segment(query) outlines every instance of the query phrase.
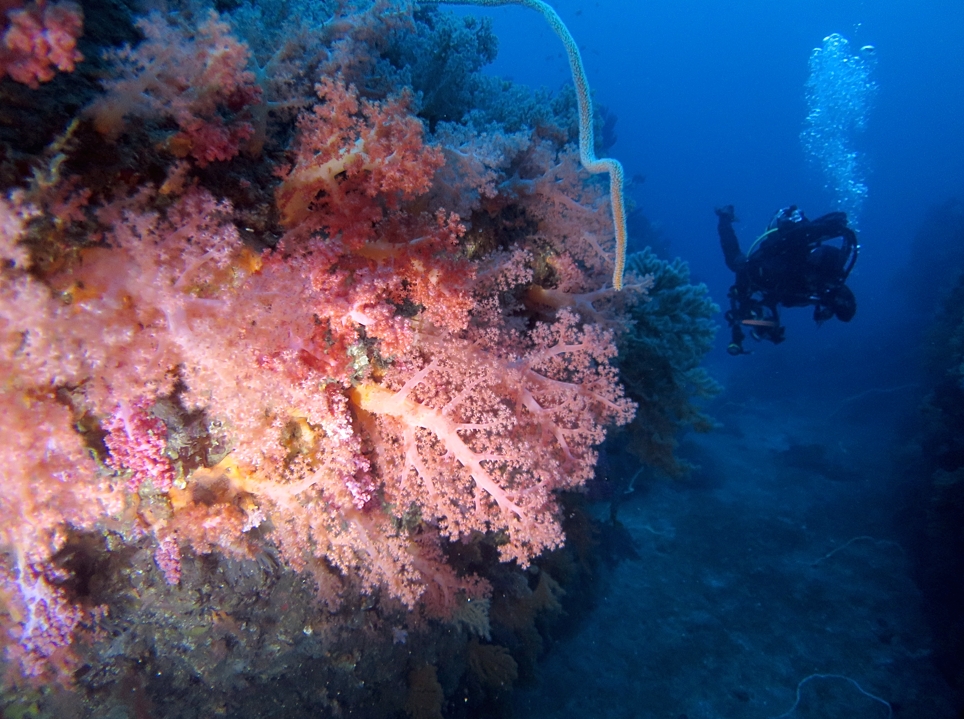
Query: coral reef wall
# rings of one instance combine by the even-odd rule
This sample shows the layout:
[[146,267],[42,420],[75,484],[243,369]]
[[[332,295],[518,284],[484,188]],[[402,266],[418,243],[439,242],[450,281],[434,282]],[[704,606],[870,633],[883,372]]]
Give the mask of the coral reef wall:
[[901,504],[908,508],[899,516],[901,530],[913,552],[918,583],[924,596],[926,614],[933,628],[936,643],[935,662],[951,686],[960,691],[964,686],[964,612],[964,466],[964,257],[960,254],[964,236],[964,212],[959,201],[950,201],[931,209],[915,239],[912,259],[906,289],[914,308],[922,316],[933,315],[933,320],[923,332],[924,397],[913,426],[915,430],[905,456],[906,501]]
[[[336,715],[348,706],[371,716],[442,716],[493,706],[542,649],[536,619],[559,611],[560,579],[578,574],[578,560],[560,560],[565,534],[559,497],[591,480],[607,430],[631,422],[638,408],[619,382],[618,348],[670,378],[648,395],[635,435],[660,434],[659,462],[673,469],[669,435],[698,416],[687,401],[709,385],[695,369],[707,346],[709,299],[689,286],[684,266],[631,262],[622,291],[611,288],[615,243],[608,188],[581,169],[573,97],[552,99],[479,74],[497,48],[488,23],[400,1],[243,4],[221,12],[192,2],[143,15],[123,3],[14,1],[1,6],[0,86],[0,630],[9,707],[61,716],[104,716],[120,704],[132,716],[263,716],[283,705],[287,714]],[[641,331],[648,294],[662,307]]]

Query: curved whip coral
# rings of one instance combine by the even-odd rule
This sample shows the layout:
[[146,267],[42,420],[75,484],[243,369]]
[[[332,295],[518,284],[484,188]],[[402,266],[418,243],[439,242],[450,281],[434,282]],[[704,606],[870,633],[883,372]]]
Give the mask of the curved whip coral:
[[439,4],[461,4],[487,6],[520,5],[539,11],[562,41],[567,54],[576,92],[579,121],[579,138],[580,160],[584,168],[592,174],[609,172],[611,204],[616,241],[613,277],[613,287],[617,290],[622,290],[627,237],[623,190],[624,172],[621,164],[617,159],[596,157],[594,149],[593,111],[587,75],[576,42],[563,21],[550,5],[540,0],[419,0]]

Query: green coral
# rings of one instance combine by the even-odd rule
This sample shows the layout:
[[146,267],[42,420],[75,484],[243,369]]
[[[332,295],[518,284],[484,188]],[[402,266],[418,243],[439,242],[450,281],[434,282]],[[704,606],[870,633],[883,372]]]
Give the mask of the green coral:
[[631,310],[632,327],[623,337],[620,349],[620,371],[628,393],[639,405],[636,417],[629,429],[631,443],[628,448],[644,462],[674,476],[685,474],[691,467],[675,456],[678,432],[687,428],[705,432],[712,428],[713,422],[693,400],[712,397],[720,391],[720,386],[701,365],[702,359],[712,347],[717,327],[712,317],[721,310],[710,297],[705,284],[691,285],[688,264],[678,258],[670,262],[659,258],[649,249],[628,256],[627,267],[629,273],[654,278],[648,300],[637,303]]

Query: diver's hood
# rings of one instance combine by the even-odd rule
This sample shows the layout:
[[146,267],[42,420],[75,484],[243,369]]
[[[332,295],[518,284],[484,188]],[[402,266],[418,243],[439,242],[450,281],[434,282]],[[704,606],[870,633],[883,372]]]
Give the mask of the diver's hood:
[[792,205],[776,212],[768,226],[768,231],[774,230],[787,223],[791,223],[795,224],[803,221],[805,217],[802,211],[798,209],[796,205]]

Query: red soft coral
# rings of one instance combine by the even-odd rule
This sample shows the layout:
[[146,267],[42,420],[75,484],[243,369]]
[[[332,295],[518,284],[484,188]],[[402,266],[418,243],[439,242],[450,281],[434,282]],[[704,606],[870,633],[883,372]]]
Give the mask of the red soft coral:
[[[410,321],[399,313],[399,307],[415,308],[431,323],[456,331],[465,327],[472,304],[469,291],[474,269],[459,252],[458,241],[465,229],[456,215],[439,210],[433,216],[405,205],[428,191],[435,172],[443,161],[439,149],[424,145],[422,122],[408,113],[406,96],[375,103],[358,99],[356,89],[326,77],[317,87],[323,102],[299,119],[299,131],[293,147],[294,163],[282,172],[283,181],[276,194],[284,225],[289,227],[282,244],[285,264],[302,263],[320,300],[312,309],[325,328],[331,358],[344,357],[344,350],[361,340],[360,327],[367,338],[379,340],[382,354],[389,357],[406,351],[412,339]],[[322,362],[318,352],[311,355]]]
[[7,74],[15,80],[34,88],[54,78],[56,68],[64,72],[72,72],[76,64],[84,59],[76,48],[77,40],[83,33],[83,13],[79,5],[68,0],[49,4],[44,0],[37,0],[21,8],[18,3],[6,11],[6,17],[0,16],[0,26],[3,30],[0,36],[0,78]]
[[230,27],[212,10],[193,33],[156,12],[136,22],[146,39],[134,48],[127,47],[113,54],[117,78],[106,83],[106,94],[90,106],[98,131],[112,138],[121,134],[126,116],[174,120],[180,130],[168,140],[168,149],[177,157],[193,157],[201,167],[213,161],[229,160],[238,153],[243,143],[254,134],[254,126],[243,110],[261,103],[261,88],[256,84],[254,74],[246,69],[250,58],[249,47],[231,34]]
[[354,228],[356,239],[363,242],[370,238],[365,233],[357,234],[365,218],[381,219],[380,207],[370,199],[378,196],[385,207],[393,208],[400,199],[409,199],[427,191],[434,173],[443,163],[441,151],[423,144],[421,122],[407,112],[408,94],[378,102],[359,100],[355,88],[335,79],[325,78],[315,87],[322,102],[299,118],[299,132],[294,148],[294,163],[282,174],[283,182],[277,193],[277,202],[285,227],[294,227],[306,221],[314,211],[317,219],[312,228],[321,227],[331,235]]

